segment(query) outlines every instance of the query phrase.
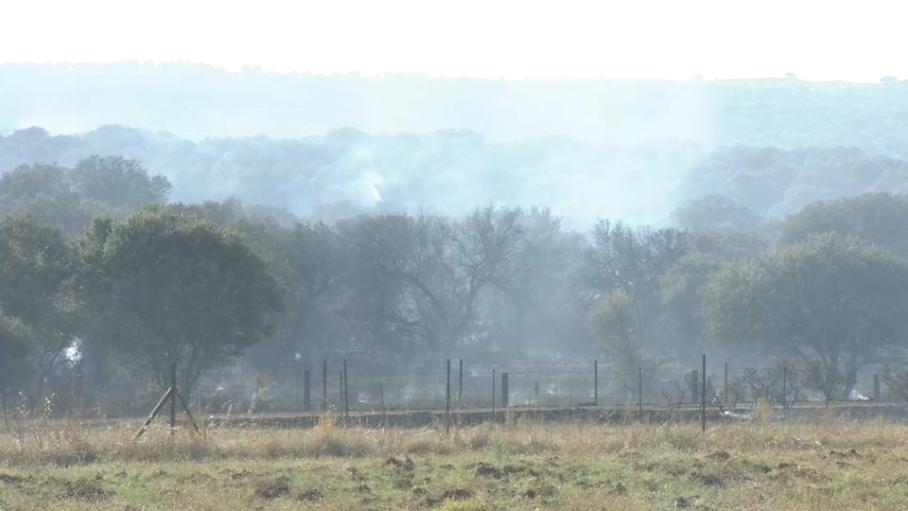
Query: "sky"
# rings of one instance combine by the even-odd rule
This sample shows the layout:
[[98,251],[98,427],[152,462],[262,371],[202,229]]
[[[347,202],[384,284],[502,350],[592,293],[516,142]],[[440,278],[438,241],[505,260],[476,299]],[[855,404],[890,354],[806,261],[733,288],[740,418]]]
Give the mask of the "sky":
[[908,45],[908,33],[901,25],[908,8],[898,1],[776,0],[667,0],[594,1],[472,0],[323,0],[319,1],[147,0],[0,0],[0,62],[60,62],[173,61],[202,62],[233,70],[254,66],[266,71],[364,74],[405,73],[486,78],[558,77],[625,77],[670,79],[771,77],[794,73],[801,79],[875,82],[885,75],[908,79],[908,61],[902,53]]

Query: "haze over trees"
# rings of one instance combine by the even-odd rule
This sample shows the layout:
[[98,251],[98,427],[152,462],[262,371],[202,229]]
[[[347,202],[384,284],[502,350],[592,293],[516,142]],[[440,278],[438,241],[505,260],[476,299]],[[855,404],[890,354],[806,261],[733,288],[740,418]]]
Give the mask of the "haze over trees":
[[[907,371],[898,364],[908,348],[908,327],[898,313],[904,309],[908,174],[902,125],[891,118],[907,104],[900,82],[876,85],[806,84],[795,79],[704,83],[575,80],[556,86],[531,80],[508,85],[474,82],[476,96],[457,99],[475,108],[458,113],[407,109],[407,119],[377,114],[374,124],[361,120],[361,109],[338,110],[328,98],[397,98],[417,85],[436,84],[430,96],[448,97],[462,82],[424,79],[289,76],[273,98],[241,97],[245,87],[277,87],[274,75],[249,72],[231,75],[205,68],[136,66],[125,76],[122,90],[150,88],[166,69],[212,77],[208,85],[189,84],[217,94],[190,103],[249,126],[212,135],[246,135],[258,125],[250,112],[282,97],[289,102],[274,118],[272,137],[201,138],[199,119],[173,116],[173,104],[156,118],[126,107],[115,120],[110,114],[126,99],[107,95],[88,125],[66,135],[22,126],[29,106],[0,101],[0,112],[15,110],[8,133],[0,136],[0,367],[0,393],[7,398],[36,400],[53,393],[133,411],[158,395],[172,361],[179,363],[183,389],[218,388],[233,375],[265,374],[281,384],[299,378],[300,362],[355,355],[391,367],[430,365],[449,357],[550,362],[597,359],[616,366],[609,383],[622,401],[633,392],[637,369],[659,371],[681,381],[684,361],[705,352],[778,370],[781,360],[798,370],[810,396],[829,400],[850,396],[859,372],[887,360],[886,381],[898,382]],[[514,107],[535,98],[552,99],[526,114],[520,128],[497,112],[474,109],[506,97]],[[74,69],[13,67],[10,84],[25,88],[35,76],[80,75]],[[627,121],[628,134],[577,114],[598,97],[603,116]],[[843,125],[828,122],[827,106],[847,100],[867,101],[863,108],[836,111]],[[308,84],[326,104],[289,99],[294,84]],[[694,118],[708,110],[713,123],[684,127],[681,117]],[[671,105],[662,125],[655,127],[659,105]],[[101,124],[136,118],[141,128]],[[563,115],[588,120],[567,130]],[[748,382],[765,394],[776,391],[752,378]],[[60,120],[35,106],[50,127]],[[84,119],[78,105],[60,113]],[[479,132],[476,120],[499,119]],[[680,97],[690,100],[686,111],[673,101]],[[285,114],[308,124],[293,128]],[[643,99],[621,100],[631,90]],[[103,74],[118,68],[91,68]]]
[[10,360],[20,361],[4,393],[35,396],[84,376],[86,392],[107,392],[113,383],[138,392],[145,377],[164,385],[170,362],[179,363],[182,387],[191,391],[201,377],[237,364],[281,378],[294,378],[294,360],[320,358],[335,353],[364,352],[380,359],[424,361],[469,353],[473,356],[600,356],[627,370],[613,375],[618,389],[633,392],[633,367],[662,368],[667,357],[709,352],[757,351],[767,358],[794,356],[808,386],[828,400],[848,395],[859,367],[906,348],[901,310],[908,304],[908,273],[896,224],[904,195],[871,194],[812,205],[780,222],[767,222],[728,200],[710,195],[675,213],[688,227],[633,227],[620,221],[599,220],[585,232],[564,227],[557,216],[547,209],[486,206],[454,218],[427,212],[363,212],[332,222],[307,221],[273,209],[246,206],[239,201],[163,204],[170,186],[131,159],[91,157],[73,168],[43,165],[22,166],[0,179],[0,189],[15,207],[36,196],[67,197],[96,207],[92,220],[77,231],[66,215],[33,217],[28,209],[9,208],[0,226],[1,340]]

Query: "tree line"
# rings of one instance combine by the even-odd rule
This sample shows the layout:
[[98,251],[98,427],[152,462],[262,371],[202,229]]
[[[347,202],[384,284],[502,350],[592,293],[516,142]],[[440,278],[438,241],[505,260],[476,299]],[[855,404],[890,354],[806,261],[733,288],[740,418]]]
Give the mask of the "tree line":
[[[380,360],[413,361],[467,354],[477,357],[519,357],[600,356],[631,369],[660,363],[665,354],[720,352],[788,361],[801,369],[807,386],[826,400],[838,399],[852,387],[855,371],[865,364],[895,359],[908,345],[908,249],[900,234],[908,222],[908,195],[881,193],[815,203],[777,222],[767,222],[744,206],[722,196],[705,196],[678,209],[673,226],[636,228],[619,221],[599,220],[587,233],[570,230],[546,208],[482,207],[456,218],[424,211],[357,214],[329,223],[302,220],[229,201],[186,204],[168,202],[169,181],[148,173],[138,162],[117,157],[90,157],[71,167],[26,164],[0,177],[0,381],[4,402],[13,395],[37,397],[79,388],[79,399],[107,399],[129,387],[138,393],[152,381],[165,386],[169,364],[176,361],[187,396],[204,373],[239,363],[275,374],[290,374],[296,356],[309,360],[335,353],[361,352]],[[892,363],[886,373],[894,383],[907,372]]]

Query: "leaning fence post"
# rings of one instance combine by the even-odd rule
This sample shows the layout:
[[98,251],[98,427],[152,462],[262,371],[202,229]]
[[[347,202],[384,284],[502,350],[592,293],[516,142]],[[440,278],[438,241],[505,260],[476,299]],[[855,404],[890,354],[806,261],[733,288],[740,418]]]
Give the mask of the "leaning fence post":
[[642,386],[643,382],[642,373],[642,367],[638,367],[638,413],[642,420],[642,409],[643,405],[642,392]]

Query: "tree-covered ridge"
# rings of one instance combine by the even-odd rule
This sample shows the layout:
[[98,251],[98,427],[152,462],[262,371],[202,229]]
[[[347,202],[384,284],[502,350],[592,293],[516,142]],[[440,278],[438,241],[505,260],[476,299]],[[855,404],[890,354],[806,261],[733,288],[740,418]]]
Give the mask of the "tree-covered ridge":
[[633,144],[654,140],[679,139],[710,146],[735,145],[794,147],[854,145],[874,154],[906,157],[908,122],[908,86],[904,81],[886,80],[876,84],[801,81],[795,78],[734,80],[551,79],[494,80],[388,74],[374,77],[351,75],[274,74],[251,69],[236,73],[202,65],[121,63],[85,65],[4,64],[0,70],[0,132],[42,125],[56,132],[82,132],[103,124],[124,124],[154,131],[166,131],[194,139],[267,134],[284,138],[318,135],[345,125],[376,133],[422,133],[451,128],[479,131],[496,140],[563,136],[594,143]]
[[194,141],[115,125],[76,135],[52,135],[37,127],[0,137],[0,173],[9,173],[18,166],[37,163],[62,166],[93,165],[92,169],[71,173],[72,178],[95,179],[106,159],[89,160],[99,154],[137,160],[157,182],[129,183],[136,171],[119,167],[120,186],[111,197],[93,196],[85,185],[69,184],[67,189],[86,196],[120,208],[165,195],[182,202],[221,201],[234,196],[246,203],[282,209],[297,215],[332,220],[363,211],[425,211],[456,216],[488,204],[529,207],[544,203],[574,227],[586,226],[601,218],[621,218],[634,224],[681,224],[695,229],[718,218],[740,226],[756,226],[760,217],[778,219],[816,201],[836,199],[866,192],[908,192],[908,161],[879,155],[852,146],[787,149],[737,146],[708,151],[706,147],[678,142],[623,147],[583,143],[564,138],[495,142],[475,132],[447,131],[418,135],[375,135],[348,129],[296,140],[259,137]]
[[870,192],[905,192],[908,188],[908,162],[901,159],[872,155],[855,147],[813,147],[788,150],[770,147],[725,147],[717,150],[689,170],[683,192],[692,197],[716,194],[738,203],[764,216],[781,217],[798,211],[810,203]]
[[[333,219],[366,209],[415,211],[422,208],[442,214],[458,215],[487,204],[531,206],[545,203],[573,223],[584,224],[600,217],[620,217],[643,223],[664,221],[684,170],[704,154],[698,146],[680,143],[627,147],[583,143],[561,137],[496,143],[476,132],[449,130],[423,134],[375,135],[351,129],[334,130],[323,135],[293,139],[261,137],[209,139],[196,142],[170,135],[117,126],[106,126],[80,135],[52,135],[40,128],[25,129],[0,138],[0,175],[24,164],[41,163],[71,166],[94,154],[115,155],[137,160],[151,173],[163,175],[173,184],[172,199],[185,202],[221,201],[234,196],[248,203],[282,208],[295,214]],[[650,200],[633,200],[635,194]]]

